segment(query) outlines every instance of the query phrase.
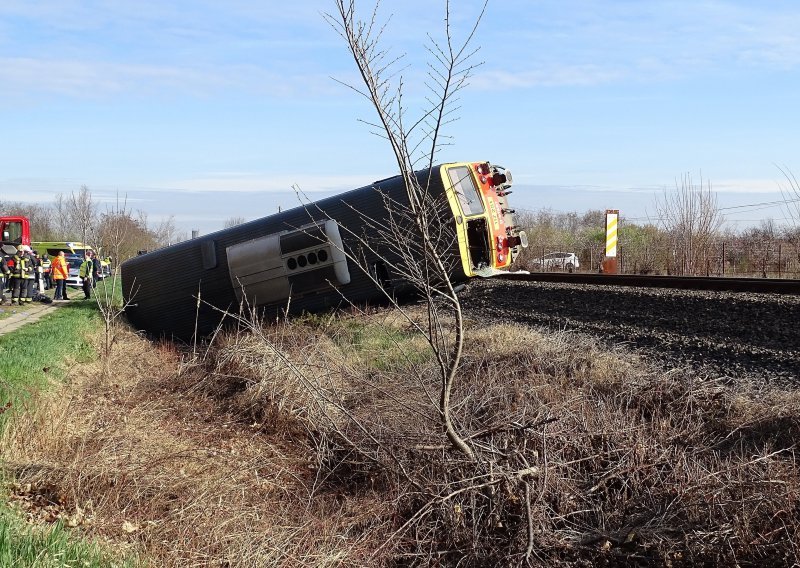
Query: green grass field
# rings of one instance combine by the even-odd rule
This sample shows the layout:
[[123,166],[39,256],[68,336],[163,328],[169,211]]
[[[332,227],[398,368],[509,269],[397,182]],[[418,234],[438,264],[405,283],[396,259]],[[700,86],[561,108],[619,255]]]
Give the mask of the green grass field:
[[0,337],[0,403],[4,406],[11,402],[10,410],[0,415],[0,430],[13,412],[16,405],[30,390],[43,387],[49,378],[61,378],[69,367],[77,362],[90,360],[97,355],[85,337],[86,331],[101,324],[96,303],[76,301],[62,306],[35,323],[26,325],[13,332]]

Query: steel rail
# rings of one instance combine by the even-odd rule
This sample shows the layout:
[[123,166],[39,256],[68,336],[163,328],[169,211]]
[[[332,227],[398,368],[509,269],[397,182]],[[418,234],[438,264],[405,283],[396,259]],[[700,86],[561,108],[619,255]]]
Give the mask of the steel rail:
[[670,288],[694,290],[706,290],[786,294],[800,294],[800,280],[748,278],[680,276],[620,275],[589,273],[532,272],[534,273],[511,273],[495,276],[500,279],[535,282],[550,282],[659,288]]

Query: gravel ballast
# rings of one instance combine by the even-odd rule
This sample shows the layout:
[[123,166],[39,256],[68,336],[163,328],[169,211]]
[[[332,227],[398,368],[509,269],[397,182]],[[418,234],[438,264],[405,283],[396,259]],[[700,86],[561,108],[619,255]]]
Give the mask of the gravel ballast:
[[800,381],[800,297],[788,295],[644,288],[615,286],[513,281],[498,279],[476,279],[460,294],[466,316],[472,320],[511,321],[545,329],[582,332],[593,335],[610,344],[623,344],[640,351],[649,359],[669,369],[689,368],[716,376],[757,379],[797,385]]

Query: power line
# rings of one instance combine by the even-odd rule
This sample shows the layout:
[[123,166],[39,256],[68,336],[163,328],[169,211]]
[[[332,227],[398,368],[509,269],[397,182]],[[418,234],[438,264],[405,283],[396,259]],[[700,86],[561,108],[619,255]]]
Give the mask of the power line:
[[[754,222],[758,222],[766,220],[761,218],[759,219],[726,219],[726,223],[733,223]],[[790,221],[794,220],[790,217],[783,217],[779,218],[770,218],[774,221]]]
[[800,197],[795,199],[790,199],[768,202],[757,203],[753,204],[733,206],[719,208],[719,211],[723,211],[728,210],[755,207],[765,206],[784,205],[788,203],[800,202]]
[[[800,197],[774,201],[723,207],[717,209],[721,212],[725,211],[744,210],[741,212],[754,212],[771,208],[777,206],[785,205],[793,203],[800,203]],[[644,221],[653,222],[666,221],[666,218],[645,216],[631,217],[623,215],[621,217],[627,221]],[[573,211],[568,212],[563,210],[548,208],[543,208],[557,214],[578,213]],[[725,219],[728,222],[756,222],[764,219],[744,220]],[[773,220],[782,221],[795,220],[791,217],[781,217]],[[533,209],[517,208],[519,210],[533,213],[537,211]]]

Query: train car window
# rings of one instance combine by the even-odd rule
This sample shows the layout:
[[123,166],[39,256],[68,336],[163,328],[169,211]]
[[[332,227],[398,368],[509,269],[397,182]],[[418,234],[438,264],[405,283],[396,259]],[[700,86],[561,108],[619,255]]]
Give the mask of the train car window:
[[201,243],[201,254],[203,266],[204,269],[214,269],[217,265],[215,241],[211,240],[206,240]]
[[468,216],[480,214],[484,212],[484,207],[476,186],[468,168],[464,166],[447,169],[454,190],[460,202],[464,214]]

